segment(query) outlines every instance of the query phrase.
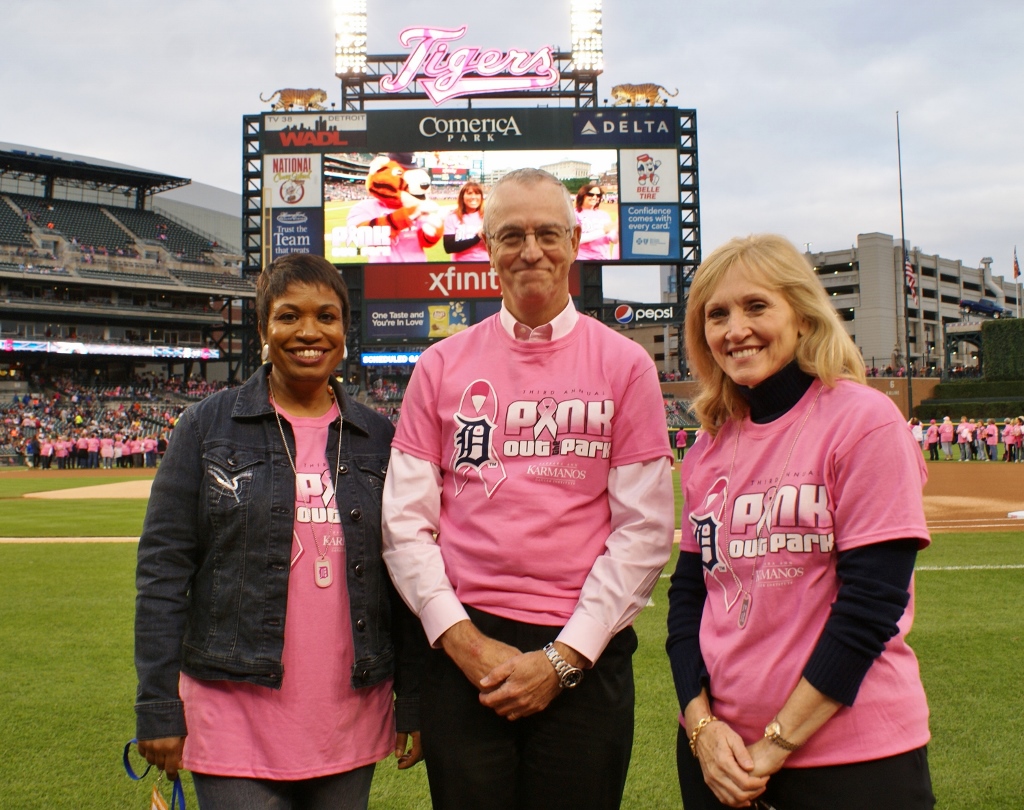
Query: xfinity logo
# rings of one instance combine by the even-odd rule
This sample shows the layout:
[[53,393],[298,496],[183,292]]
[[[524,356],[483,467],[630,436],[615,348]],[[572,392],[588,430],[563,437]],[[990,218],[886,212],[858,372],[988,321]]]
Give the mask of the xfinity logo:
[[478,271],[458,269],[454,266],[449,266],[445,272],[429,272],[431,281],[428,292],[438,292],[441,296],[448,297],[452,292],[490,290],[500,294],[500,286],[497,272],[492,268]]

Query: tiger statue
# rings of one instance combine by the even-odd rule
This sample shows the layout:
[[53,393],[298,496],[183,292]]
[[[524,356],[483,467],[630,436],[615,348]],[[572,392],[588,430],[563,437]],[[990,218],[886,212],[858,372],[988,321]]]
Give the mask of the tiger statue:
[[306,89],[294,89],[289,88],[278,90],[268,98],[264,98],[261,93],[260,100],[264,102],[272,102],[277,96],[277,102],[272,104],[271,111],[284,110],[290,111],[296,107],[301,107],[306,110],[325,110],[323,103],[327,101],[327,94],[325,90],[312,88]]
[[612,87],[611,94],[614,101],[614,106],[619,106],[625,104],[632,106],[639,106],[644,100],[648,106],[667,106],[667,99],[662,96],[662,92],[667,96],[674,97],[678,95],[678,90],[670,92],[659,84],[653,83],[635,84],[621,84]]

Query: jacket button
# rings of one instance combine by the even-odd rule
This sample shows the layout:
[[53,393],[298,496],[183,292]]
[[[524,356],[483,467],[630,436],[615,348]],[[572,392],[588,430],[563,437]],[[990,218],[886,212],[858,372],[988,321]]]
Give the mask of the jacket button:
[[338,468],[338,472],[341,474],[346,474],[348,471],[348,466],[345,464],[341,464]]
[[364,681],[368,680],[369,676],[369,674],[368,670],[362,670],[360,673],[360,679]]
[[356,623],[357,630],[361,631],[365,631],[366,624],[365,620],[359,619]]
[[353,509],[350,513],[350,516],[353,521],[359,521],[361,518],[361,510],[357,509]]
[[236,466],[236,460],[234,457],[230,457],[227,461],[228,466],[232,467]]
[[364,573],[364,567],[362,563],[357,563],[354,567],[354,572],[356,576],[361,578]]

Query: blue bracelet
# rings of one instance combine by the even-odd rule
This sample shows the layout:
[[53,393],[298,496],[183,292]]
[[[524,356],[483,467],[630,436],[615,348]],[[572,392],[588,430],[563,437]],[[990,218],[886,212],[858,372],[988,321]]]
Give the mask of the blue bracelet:
[[[129,756],[130,747],[138,742],[135,737],[126,743],[123,752],[123,763],[127,774],[133,781],[138,781],[145,777],[153,766],[148,764],[146,770],[141,775],[137,775],[132,768],[130,763]],[[170,810],[175,810],[176,806],[180,805],[180,810],[186,810],[186,803],[180,777],[172,782],[172,798]]]

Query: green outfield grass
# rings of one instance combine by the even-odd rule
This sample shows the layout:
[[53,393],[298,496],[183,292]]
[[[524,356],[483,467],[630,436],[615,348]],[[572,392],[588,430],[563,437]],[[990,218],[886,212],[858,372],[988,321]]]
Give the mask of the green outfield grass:
[[[135,544],[25,544],[0,544],[0,692],[5,698],[0,724],[5,756],[0,757],[0,808],[76,808],[104,810],[145,806],[152,775],[141,785],[129,781],[120,765],[121,746],[133,734],[135,677],[132,662]],[[932,711],[930,757],[939,807],[966,809],[1024,807],[1024,720],[1020,713],[1019,654],[1024,626],[1019,607],[1024,596],[1024,577],[1019,569],[976,570],[964,566],[1024,565],[1024,532],[937,535],[932,546],[920,555],[916,582],[917,614],[911,642],[918,653]],[[635,659],[637,686],[636,736],[624,807],[639,810],[680,807],[674,771],[675,697],[664,649],[668,578],[663,577],[636,625],[641,644]],[[390,761],[380,764],[371,799],[371,808],[420,810],[429,806],[424,768],[401,774]],[[70,504],[72,517],[87,501],[43,501],[43,505]],[[197,806],[186,774],[187,799],[192,810]],[[0,478],[0,498],[7,498],[7,482]],[[2,500],[5,521],[10,500]],[[124,535],[138,534],[138,522]]]

